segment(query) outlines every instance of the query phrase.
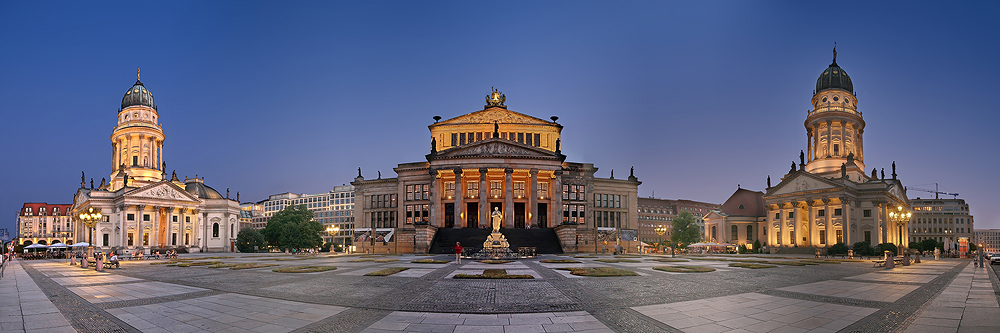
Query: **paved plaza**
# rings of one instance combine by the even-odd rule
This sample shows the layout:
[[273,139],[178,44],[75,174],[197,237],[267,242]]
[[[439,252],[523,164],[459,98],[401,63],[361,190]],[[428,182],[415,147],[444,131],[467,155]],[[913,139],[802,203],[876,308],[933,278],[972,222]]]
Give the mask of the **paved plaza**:
[[[798,267],[806,258],[767,256],[692,256],[675,263],[658,256],[623,257],[605,256],[548,256],[493,265],[469,260],[458,265],[448,256],[387,256],[339,255],[296,256],[276,254],[189,254],[181,257],[196,262],[218,261],[222,265],[181,267],[163,260],[123,262],[122,268],[98,272],[57,260],[17,261],[9,263],[0,282],[0,332],[413,332],[1000,332],[997,274],[990,268],[975,268],[968,260],[948,259],[888,269],[872,267],[871,261],[825,260]],[[568,267],[606,267],[630,270],[639,276],[589,277],[569,274]],[[454,279],[455,274],[479,274],[491,268],[505,269],[508,274],[530,275],[533,279]],[[279,273],[273,268],[306,266],[333,266],[337,269],[314,273]],[[714,272],[680,273],[658,270],[653,267],[682,265],[715,268]],[[761,269],[730,267],[734,260],[749,260],[783,264]],[[386,277],[364,275],[395,267],[408,269]],[[227,267],[236,264],[277,265],[233,271]],[[449,263],[414,263],[419,259],[439,259]],[[578,263],[544,263],[546,259],[574,260]]]

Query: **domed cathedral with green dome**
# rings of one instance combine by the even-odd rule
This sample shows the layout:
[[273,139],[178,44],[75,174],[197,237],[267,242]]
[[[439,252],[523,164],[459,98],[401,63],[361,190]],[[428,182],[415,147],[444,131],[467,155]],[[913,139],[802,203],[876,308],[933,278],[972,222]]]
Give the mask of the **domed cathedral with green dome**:
[[[95,186],[92,177],[88,186],[85,173],[75,196],[70,216],[74,218],[77,239],[90,243],[103,252],[112,250],[120,254],[128,254],[134,251],[152,251],[174,249],[193,251],[231,252],[238,229],[239,205],[235,198],[230,200],[228,190],[225,196],[205,184],[204,177],[178,179],[175,172],[168,173],[162,150],[165,139],[153,94],[141,81],[137,71],[137,80],[123,95],[111,138],[112,154],[110,175]],[[81,213],[88,212],[91,207],[102,214],[102,219],[91,228],[78,218]]]
[[[738,225],[721,213],[717,218],[706,218],[706,238],[736,244],[752,244],[756,239],[767,246],[772,253],[813,253],[839,243],[851,246],[857,242],[867,241],[873,246],[883,243],[892,243],[900,247],[909,246],[909,219],[895,218],[911,210],[904,186],[897,177],[895,164],[866,172],[863,135],[865,124],[851,78],[837,62],[837,53],[834,47],[832,63],[820,73],[811,100],[812,107],[805,118],[806,146],[799,154],[797,161],[793,158],[789,171],[773,186],[769,175],[765,193],[756,192],[763,200],[763,208],[755,213],[752,219],[743,218]],[[753,227],[746,227],[748,220]]]

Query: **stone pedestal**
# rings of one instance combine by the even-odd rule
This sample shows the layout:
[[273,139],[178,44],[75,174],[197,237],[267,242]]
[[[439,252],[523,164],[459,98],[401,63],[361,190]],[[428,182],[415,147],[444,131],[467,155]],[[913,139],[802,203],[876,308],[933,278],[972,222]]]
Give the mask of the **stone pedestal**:
[[500,248],[508,248],[510,247],[508,242],[503,234],[499,232],[492,232],[485,242],[483,244],[483,249]]
[[916,253],[914,260],[914,263],[921,263],[921,255],[920,253]]
[[71,258],[70,262],[71,266],[77,265],[76,264],[76,257],[75,255],[71,255],[70,260]]
[[894,261],[895,257],[893,256],[891,251],[885,251],[885,256],[884,254],[885,262],[885,268],[888,269],[893,269],[894,267]]
[[81,259],[81,268],[88,268],[88,260],[86,258],[82,258],[84,259]]
[[103,260],[101,259],[97,259],[95,263],[96,272],[97,271],[103,271]]

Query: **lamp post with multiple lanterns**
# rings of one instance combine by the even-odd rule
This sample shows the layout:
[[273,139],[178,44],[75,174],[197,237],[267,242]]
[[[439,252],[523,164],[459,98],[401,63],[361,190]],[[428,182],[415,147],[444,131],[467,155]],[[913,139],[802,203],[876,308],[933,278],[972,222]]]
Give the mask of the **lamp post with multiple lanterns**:
[[889,220],[894,223],[897,229],[897,238],[896,243],[898,246],[902,246],[902,231],[906,223],[910,221],[912,213],[904,210],[902,206],[897,206],[897,211],[890,211],[888,214]]
[[330,240],[331,246],[332,246],[334,242],[334,237],[340,230],[341,229],[337,226],[335,225],[331,225],[326,228],[326,232],[330,234],[331,236],[331,242]]
[[93,229],[97,223],[103,219],[100,209],[94,209],[94,207],[90,207],[84,212],[79,214],[79,219],[87,226],[88,230],[88,257],[93,255],[93,251],[92,237]]
[[666,233],[667,229],[664,225],[661,224],[654,228],[655,233],[659,236],[658,242],[658,246],[662,246],[662,236]]

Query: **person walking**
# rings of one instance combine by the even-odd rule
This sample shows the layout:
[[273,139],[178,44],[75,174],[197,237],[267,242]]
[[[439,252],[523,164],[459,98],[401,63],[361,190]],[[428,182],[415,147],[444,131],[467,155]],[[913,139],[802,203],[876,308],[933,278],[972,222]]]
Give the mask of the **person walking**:
[[454,246],[454,250],[456,258],[456,262],[457,264],[461,264],[461,256],[463,249],[463,248],[460,244],[460,242],[456,242],[456,245]]

